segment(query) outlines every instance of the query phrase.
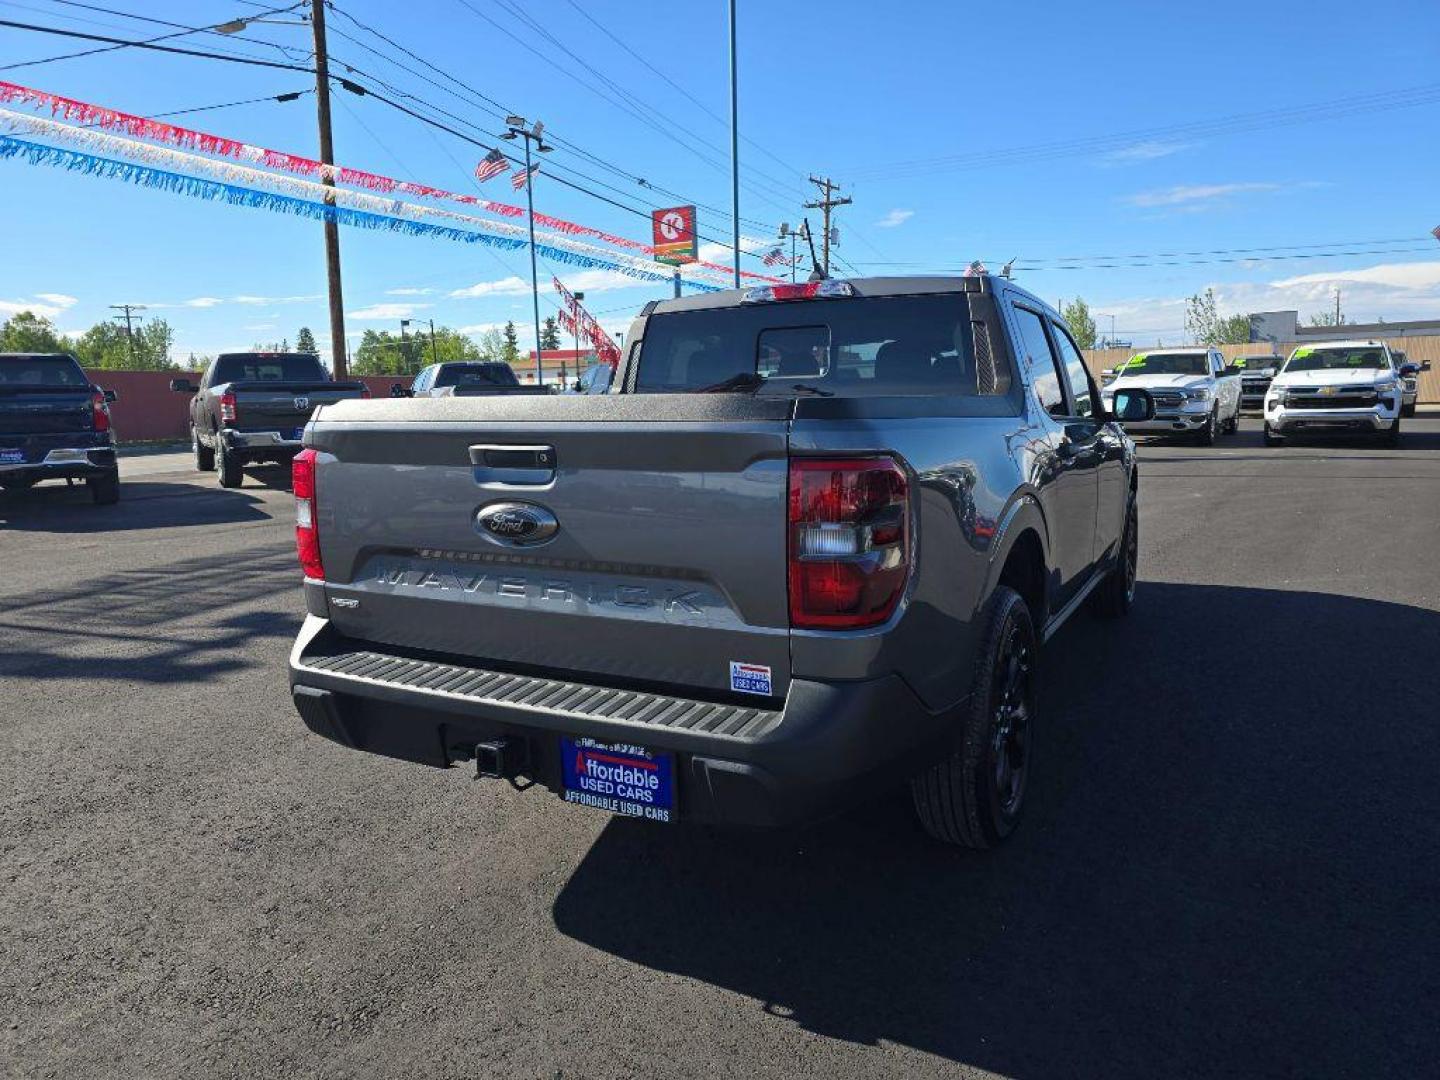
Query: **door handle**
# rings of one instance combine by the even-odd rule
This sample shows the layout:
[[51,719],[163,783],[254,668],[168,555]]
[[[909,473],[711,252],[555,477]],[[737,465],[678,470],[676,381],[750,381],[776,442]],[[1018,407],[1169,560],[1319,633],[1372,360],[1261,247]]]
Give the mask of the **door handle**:
[[544,485],[553,481],[556,474],[557,454],[551,445],[476,444],[469,447],[468,452],[476,482],[481,484],[494,483],[510,485]]

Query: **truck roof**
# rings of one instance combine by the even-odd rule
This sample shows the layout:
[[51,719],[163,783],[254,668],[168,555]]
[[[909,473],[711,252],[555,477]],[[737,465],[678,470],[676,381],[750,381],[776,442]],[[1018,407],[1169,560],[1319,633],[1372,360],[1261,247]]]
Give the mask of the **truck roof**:
[[[951,292],[994,292],[998,279],[988,273],[967,277],[953,275],[835,278],[825,279],[831,282],[843,282],[851,286],[859,297],[899,296]],[[713,309],[739,306],[751,289],[767,287],[758,283],[752,286],[649,302],[642,312],[642,316],[660,313]],[[1028,291],[1007,280],[1007,286],[1027,295]],[[1037,303],[1044,303],[1035,297]]]
[[1352,339],[1350,340],[1329,340],[1304,344],[1297,347],[1311,350],[1337,348],[1388,348],[1385,342],[1373,339]]

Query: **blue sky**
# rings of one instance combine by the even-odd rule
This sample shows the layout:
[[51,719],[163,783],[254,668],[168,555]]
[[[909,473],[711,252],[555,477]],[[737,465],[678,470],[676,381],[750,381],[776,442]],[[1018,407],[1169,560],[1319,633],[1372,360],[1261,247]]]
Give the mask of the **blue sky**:
[[[1183,296],[1212,285],[1224,312],[1296,307],[1305,315],[1331,304],[1336,286],[1352,319],[1440,317],[1440,247],[1426,235],[1439,222],[1440,10],[1433,2],[1289,3],[975,5],[933,2],[891,6],[833,0],[818,19],[813,5],[740,0],[742,229],[755,251],[814,194],[803,174],[829,173],[856,202],[839,213],[841,273],[958,270],[974,257],[996,265],[1019,256],[1020,281],[1053,302],[1080,294],[1136,343],[1183,338]],[[636,176],[721,210],[729,206],[726,6],[719,0],[663,4],[642,0],[336,0],[333,56],[493,131],[493,117],[388,62],[415,64],[345,18],[349,14],[591,156],[558,150],[551,159],[619,189],[633,206],[672,203],[624,179]],[[1,160],[7,258],[0,259],[0,316],[24,307],[48,313],[62,330],[81,331],[121,302],[141,303],[173,324],[181,357],[293,337],[301,324],[327,338],[320,225],[258,210],[229,207]],[[522,252],[342,229],[347,332],[398,328],[398,318],[428,319],[475,332],[513,318],[528,345],[528,257]],[[145,115],[307,88],[304,74],[125,49],[0,72],[0,78]],[[366,98],[336,92],[335,143],[338,162],[459,191],[475,190],[468,173],[483,151]],[[316,155],[313,96],[177,116],[175,122],[307,156]],[[52,0],[0,0],[0,18],[136,39],[168,28]],[[623,329],[640,304],[669,290],[602,272],[558,269],[610,329]],[[649,221],[542,177],[536,184],[537,209],[637,239],[648,239]],[[199,27],[256,12],[246,0],[91,0],[100,6]],[[258,25],[230,38],[193,34],[173,44],[286,59],[269,41],[306,60],[308,27]],[[0,67],[94,45],[0,27]],[[1277,116],[1278,112],[1428,86],[1430,103],[1401,108],[1331,107]],[[702,208],[701,233],[726,238],[730,222]],[[1151,255],[1295,246],[1245,255]],[[491,199],[513,200],[503,177],[483,187]],[[1141,256],[1126,267],[1102,266],[1100,256]],[[1356,251],[1334,259],[1274,256]],[[614,84],[639,100],[616,104]]]

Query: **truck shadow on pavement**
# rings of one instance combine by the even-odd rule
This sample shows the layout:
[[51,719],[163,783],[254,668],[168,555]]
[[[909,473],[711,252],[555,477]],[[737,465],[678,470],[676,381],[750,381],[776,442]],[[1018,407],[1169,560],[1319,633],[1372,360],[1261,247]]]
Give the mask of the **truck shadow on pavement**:
[[238,611],[196,603],[196,597],[244,597],[247,604],[281,594],[292,600],[300,582],[292,553],[283,551],[256,554],[240,561],[195,557],[141,570],[127,570],[87,580],[80,585],[15,594],[0,599],[0,633],[9,644],[0,654],[0,675],[40,680],[74,678],[78,669],[90,680],[168,684],[211,681],[255,663],[250,645],[259,638],[289,639],[297,632],[302,616],[290,602],[281,613],[269,608]]
[[552,913],[559,931],[607,953],[752,997],[767,1013],[819,1035],[866,1045],[886,1041],[1012,1076],[1408,1075],[1429,1072],[1438,1043],[1434,1006],[1440,986],[1440,846],[1437,841],[1440,671],[1440,612],[1324,594],[1144,582],[1133,618],[1103,627],[1079,616],[1045,652],[1043,738],[1027,820],[1009,846],[990,854],[947,850],[920,835],[900,792],[846,818],[793,834],[732,833],[612,821],[558,896]]
[[103,533],[270,520],[258,497],[241,491],[199,487],[194,484],[122,480],[120,503],[108,506],[95,506],[85,485],[42,484],[28,490],[0,492],[0,529],[50,533]]

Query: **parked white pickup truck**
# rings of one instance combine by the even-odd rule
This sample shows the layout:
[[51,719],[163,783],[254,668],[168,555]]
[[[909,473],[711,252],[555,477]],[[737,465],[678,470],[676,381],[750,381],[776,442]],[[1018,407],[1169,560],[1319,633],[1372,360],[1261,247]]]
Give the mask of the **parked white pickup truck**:
[[1107,408],[1117,390],[1144,389],[1154,398],[1154,417],[1139,423],[1125,423],[1125,430],[1131,434],[1188,435],[1195,437],[1203,445],[1212,445],[1219,433],[1232,433],[1238,429],[1241,404],[1240,382],[1236,369],[1229,367],[1219,349],[1200,347],[1157,350],[1137,354],[1115,369],[1115,378],[1103,388],[1102,399]]
[[1279,446],[1288,434],[1371,434],[1394,446],[1400,437],[1404,377],[1416,374],[1417,366],[1410,363],[1397,364],[1386,343],[1373,341],[1334,341],[1321,346],[1305,346],[1295,349],[1267,391],[1264,409],[1264,436],[1266,445]]

